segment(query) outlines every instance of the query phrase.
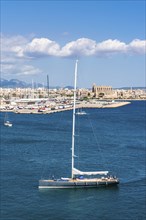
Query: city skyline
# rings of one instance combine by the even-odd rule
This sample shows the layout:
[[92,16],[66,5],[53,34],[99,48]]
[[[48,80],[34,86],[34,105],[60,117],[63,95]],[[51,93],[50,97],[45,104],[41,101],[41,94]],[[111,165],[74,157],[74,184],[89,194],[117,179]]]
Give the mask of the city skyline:
[[1,77],[7,79],[17,79],[31,83],[32,79],[36,82],[46,84],[46,76],[49,75],[50,82],[50,86],[60,86],[73,85],[75,59],[79,59],[79,66],[78,87],[90,87],[94,82],[98,85],[109,85],[113,87],[120,87],[127,86],[131,87],[138,86],[145,87],[145,48],[146,44],[145,37],[145,1],[88,1],[20,1],[1,1]]

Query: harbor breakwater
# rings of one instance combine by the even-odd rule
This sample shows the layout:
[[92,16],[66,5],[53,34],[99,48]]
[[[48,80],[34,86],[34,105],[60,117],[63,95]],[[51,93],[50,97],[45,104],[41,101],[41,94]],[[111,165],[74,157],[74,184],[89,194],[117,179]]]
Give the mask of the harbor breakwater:
[[[105,104],[98,103],[94,103],[96,104],[92,103],[80,104],[76,105],[76,109],[83,108],[115,108],[124,106],[130,104],[130,102],[110,102]],[[45,110],[41,110],[41,111],[37,109],[23,109],[13,110],[14,113],[23,114],[47,114],[59,112],[70,110],[74,109],[72,108],[74,107],[66,107],[68,108],[55,109],[51,110],[46,108]]]

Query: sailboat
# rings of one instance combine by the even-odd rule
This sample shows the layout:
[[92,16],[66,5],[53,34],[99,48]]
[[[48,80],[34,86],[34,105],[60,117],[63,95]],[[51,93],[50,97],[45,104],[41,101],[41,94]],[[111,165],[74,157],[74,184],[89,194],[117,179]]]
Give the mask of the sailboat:
[[5,126],[12,127],[12,123],[8,120],[8,116],[7,112],[6,112],[4,120],[4,124]]
[[76,157],[74,153],[75,143],[75,126],[76,106],[76,85],[77,73],[78,61],[76,61],[75,68],[75,72],[74,91],[74,97],[73,114],[72,133],[72,153],[71,157],[72,157],[71,176],[70,178],[66,178],[54,179],[55,178],[49,179],[43,179],[39,180],[39,189],[55,189],[74,188],[93,188],[102,186],[106,186],[115,185],[119,184],[119,181],[117,177],[115,176],[109,176],[109,171],[96,171],[84,172],[79,170],[75,168],[74,163],[74,158]]
[[78,109],[77,113],[75,114],[80,115],[86,115],[87,113],[81,109]]

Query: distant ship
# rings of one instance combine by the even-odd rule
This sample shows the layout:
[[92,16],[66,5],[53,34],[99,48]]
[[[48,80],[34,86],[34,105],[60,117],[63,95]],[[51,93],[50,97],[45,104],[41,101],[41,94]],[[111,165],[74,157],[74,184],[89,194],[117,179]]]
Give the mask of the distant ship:
[[72,135],[72,158],[71,177],[69,178],[63,178],[63,177],[59,179],[43,179],[39,180],[39,188],[42,189],[56,189],[75,188],[90,188],[104,186],[108,186],[115,185],[119,184],[119,181],[117,177],[109,176],[108,173],[110,172],[106,171],[96,171],[84,172],[79,170],[74,167],[74,160],[75,156],[74,152],[75,142],[75,126],[76,106],[76,85],[77,73],[77,69],[78,61],[76,61],[75,68],[75,73],[74,92],[74,97],[73,116]]
[[6,112],[4,120],[4,124],[5,126],[12,127],[12,123],[8,120],[8,116],[7,112]]
[[81,109],[77,109],[79,110],[75,113],[78,115],[86,115],[87,113]]

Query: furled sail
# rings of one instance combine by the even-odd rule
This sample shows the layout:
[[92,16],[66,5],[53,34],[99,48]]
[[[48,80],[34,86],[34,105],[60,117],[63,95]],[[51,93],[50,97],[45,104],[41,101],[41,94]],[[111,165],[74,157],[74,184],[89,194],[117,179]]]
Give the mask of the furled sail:
[[83,172],[75,168],[73,168],[72,173],[73,171],[73,175],[107,175],[108,173],[108,171],[99,171],[87,172]]

